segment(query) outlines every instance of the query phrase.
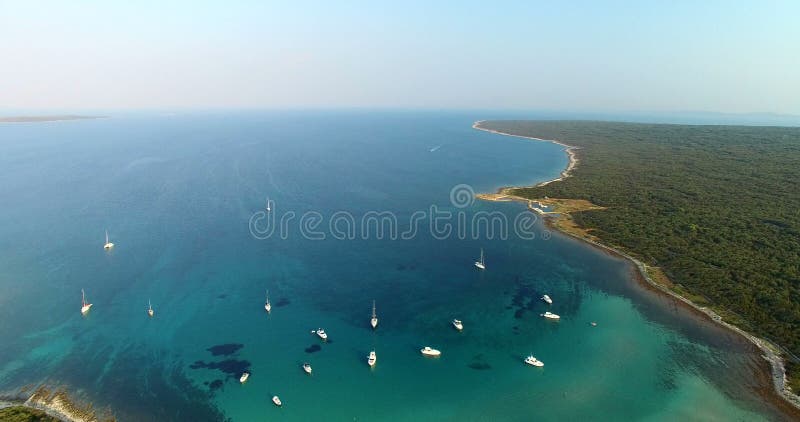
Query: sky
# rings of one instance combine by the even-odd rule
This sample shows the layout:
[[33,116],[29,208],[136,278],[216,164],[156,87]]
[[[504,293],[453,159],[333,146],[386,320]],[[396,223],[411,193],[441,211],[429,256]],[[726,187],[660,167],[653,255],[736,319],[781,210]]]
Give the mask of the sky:
[[708,111],[738,113],[754,112],[800,114],[800,1],[600,1],[347,1],[112,1],[0,1],[0,109],[341,108],[527,109],[587,111]]

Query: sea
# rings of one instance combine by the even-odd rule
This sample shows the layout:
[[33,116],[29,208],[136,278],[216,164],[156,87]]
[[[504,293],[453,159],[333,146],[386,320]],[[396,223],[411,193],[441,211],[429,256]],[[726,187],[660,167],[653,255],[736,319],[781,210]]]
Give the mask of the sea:
[[[486,111],[292,110],[111,113],[102,119],[0,125],[0,391],[7,398],[41,385],[66,391],[73,400],[112,414],[120,421],[310,421],[562,421],[789,420],[773,403],[767,364],[752,345],[639,283],[631,263],[551,230],[522,203],[477,201],[474,196],[506,186],[530,185],[557,177],[568,161],[561,145],[487,133],[471,128],[475,120],[529,117]],[[93,307],[85,316],[80,313],[82,288]],[[442,351],[438,359],[421,355],[424,345]],[[522,363],[529,354],[545,363],[540,369]],[[379,324],[375,330],[369,326],[374,301]],[[541,317],[546,310],[561,315],[557,322]],[[371,350],[378,354],[375,367],[366,365]],[[323,342],[313,331],[323,328],[330,338]],[[452,319],[463,320],[464,331],[453,329]],[[106,230],[115,247],[104,250]],[[486,269],[475,268],[483,250]],[[303,372],[302,363],[312,364],[312,376]],[[238,381],[245,370],[251,374],[246,384]],[[540,299],[545,293],[554,300],[551,306]],[[279,396],[284,406],[274,406],[271,397]],[[272,311],[263,309],[268,294]]]

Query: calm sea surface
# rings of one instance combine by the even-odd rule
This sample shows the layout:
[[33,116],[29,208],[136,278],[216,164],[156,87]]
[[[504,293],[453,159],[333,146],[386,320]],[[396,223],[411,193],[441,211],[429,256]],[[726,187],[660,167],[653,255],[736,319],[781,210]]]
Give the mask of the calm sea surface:
[[[747,343],[691,316],[635,284],[629,264],[545,229],[521,204],[471,202],[468,191],[491,192],[500,186],[530,184],[555,177],[567,164],[560,146],[484,133],[471,128],[472,121],[493,115],[437,112],[245,112],[118,116],[111,119],[0,125],[0,390],[10,394],[27,384],[63,385],[76,397],[113,410],[120,420],[407,420],[412,421],[517,420],[779,420],[782,416],[762,402],[763,381],[752,375],[765,365]],[[79,314],[82,287],[94,306],[87,316]],[[442,350],[441,358],[422,358],[418,349],[427,345]],[[381,322],[375,332],[368,326],[373,299]],[[546,364],[542,369],[521,362],[530,352]],[[472,265],[484,248],[487,270],[480,272]],[[539,315],[548,309],[562,316],[560,322],[547,321]],[[325,344],[310,332],[320,326],[330,334]],[[365,357],[374,348],[378,364],[370,370]],[[262,309],[268,288],[273,307],[270,316]],[[105,229],[116,247],[103,251]],[[449,325],[454,317],[464,321],[463,333]],[[245,385],[237,380],[244,369],[253,373]],[[269,400],[277,393],[285,405],[279,410]],[[546,292],[555,300],[550,307],[538,299]],[[313,376],[302,373],[302,362],[312,363]],[[270,213],[263,212],[267,196],[273,202]],[[151,299],[156,317],[145,314]]]

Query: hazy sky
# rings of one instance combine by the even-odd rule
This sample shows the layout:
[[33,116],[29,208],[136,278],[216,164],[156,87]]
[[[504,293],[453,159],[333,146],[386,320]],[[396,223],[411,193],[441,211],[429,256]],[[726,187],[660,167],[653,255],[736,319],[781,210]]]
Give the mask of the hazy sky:
[[800,113],[800,1],[513,1],[291,1],[281,2],[259,1],[0,1],[0,108],[85,108],[262,107],[269,108],[334,107],[515,108],[590,111],[651,110]]

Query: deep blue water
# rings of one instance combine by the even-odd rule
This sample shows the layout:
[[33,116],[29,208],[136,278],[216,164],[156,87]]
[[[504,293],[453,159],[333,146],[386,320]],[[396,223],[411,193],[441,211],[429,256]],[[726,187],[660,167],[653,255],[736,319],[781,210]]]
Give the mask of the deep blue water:
[[[782,417],[756,394],[766,381],[754,375],[766,366],[747,343],[692,316],[636,284],[628,263],[547,230],[538,222],[524,230],[534,239],[523,239],[512,230],[506,239],[472,224],[478,214],[509,222],[532,217],[521,204],[450,200],[453,187],[464,184],[476,192],[492,192],[501,186],[531,184],[554,177],[566,166],[566,156],[558,145],[489,134],[471,129],[472,121],[504,115],[445,112],[263,112],[119,115],[108,119],[0,126],[0,352],[0,390],[10,393],[29,383],[65,386],[74,396],[112,410],[120,420],[394,420],[752,420]],[[418,350],[427,344],[443,351],[441,359],[425,359]],[[79,312],[82,287],[94,306],[85,318]],[[365,217],[388,218],[383,237]],[[542,369],[521,364],[530,352],[546,363]],[[381,322],[374,332],[368,326],[373,299]],[[484,248],[488,270],[479,273],[472,264]],[[560,322],[548,322],[538,315],[548,309],[563,316]],[[323,345],[310,331],[322,326],[331,339]],[[379,356],[375,369],[368,368],[365,355],[374,348]],[[268,316],[263,309],[265,290],[269,289],[274,311]],[[109,252],[102,248],[106,228],[116,246]],[[299,367],[305,361],[313,364],[314,376],[306,376]],[[242,370],[252,371],[251,379],[243,386],[237,380]],[[465,321],[461,334],[449,325],[453,317]],[[277,410],[268,399],[277,393],[285,405]],[[157,314],[151,320],[144,311],[150,299]],[[548,308],[539,298],[545,292],[556,302]],[[436,234],[431,234],[431,215],[439,217]],[[262,211],[267,197],[274,203],[269,215]],[[267,222],[276,230],[265,236]]]

